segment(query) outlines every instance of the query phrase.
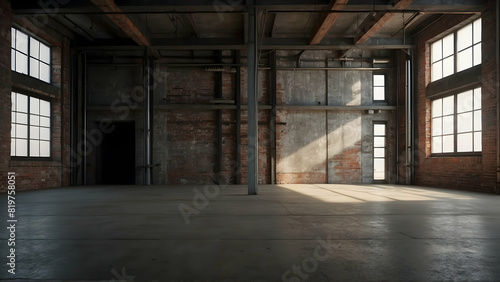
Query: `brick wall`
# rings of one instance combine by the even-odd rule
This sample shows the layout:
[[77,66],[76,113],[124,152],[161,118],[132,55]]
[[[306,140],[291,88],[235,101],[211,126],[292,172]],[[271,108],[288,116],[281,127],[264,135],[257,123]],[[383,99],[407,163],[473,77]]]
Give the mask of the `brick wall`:
[[[7,172],[16,172],[16,190],[49,188],[67,186],[69,182],[69,164],[68,153],[69,131],[69,67],[70,50],[69,41],[64,38],[55,38],[21,17],[12,17],[10,5],[7,1],[0,1],[0,33],[2,37],[0,44],[0,134],[0,191],[5,191],[7,187]],[[52,48],[52,84],[60,89],[58,95],[54,96],[40,92],[36,89],[30,89],[21,85],[16,86],[24,89],[23,91],[33,91],[51,101],[52,112],[51,123],[52,161],[22,160],[12,160],[10,156],[11,98],[12,84],[10,51],[11,45],[11,29],[13,22],[39,37],[49,42]]]
[[417,36],[417,81],[417,138],[418,149],[415,153],[416,185],[442,187],[475,191],[492,192],[494,185],[496,158],[496,132],[498,125],[496,113],[495,74],[495,62],[491,58],[495,58],[495,29],[490,27],[495,27],[495,1],[490,1],[482,15],[483,28],[482,33],[482,56],[483,60],[482,67],[482,122],[483,126],[482,133],[482,156],[440,157],[431,157],[431,129],[430,122],[431,118],[430,101],[426,96],[426,88],[430,81],[430,65],[429,61],[430,51],[428,41],[441,36],[456,26],[461,24],[471,16],[469,15],[449,15],[442,18]]

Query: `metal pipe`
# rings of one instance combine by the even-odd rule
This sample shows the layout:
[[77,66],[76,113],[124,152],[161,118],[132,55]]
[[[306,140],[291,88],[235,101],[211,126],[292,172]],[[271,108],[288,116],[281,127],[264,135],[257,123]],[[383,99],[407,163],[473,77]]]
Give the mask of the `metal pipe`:
[[151,135],[151,114],[150,110],[151,104],[150,98],[151,90],[151,62],[147,55],[147,52],[145,53],[143,65],[144,64],[143,70],[144,70],[143,76],[145,79],[143,80],[144,86],[144,102],[143,100],[144,112],[143,114],[144,118],[144,175],[144,184],[147,186],[151,185]]
[[[217,160],[216,164],[217,182],[220,186],[222,177],[222,157],[223,159],[222,152],[222,110],[218,109],[216,114],[217,116]],[[223,79],[223,73],[219,72],[217,75],[217,84],[216,99],[221,99],[222,97],[223,85],[222,87]],[[217,61],[222,64],[222,51],[218,51],[218,56]]]
[[270,136],[271,140],[270,144],[271,148],[271,184],[276,184],[276,116],[277,112],[276,107],[276,86],[277,82],[276,71],[277,66],[276,65],[276,51],[271,52],[269,59],[271,67],[270,76],[270,103],[272,108],[271,112],[270,121]]
[[[400,84],[401,76],[401,72],[397,70],[396,89],[396,142],[396,184],[399,184],[399,169],[400,165],[399,160],[399,131],[400,133],[399,127],[400,129],[399,123],[400,117],[399,119],[400,110],[399,97],[401,92],[400,90],[401,82]],[[397,52],[396,57],[396,64],[397,68],[401,68],[401,53]]]
[[[303,68],[289,67],[280,67],[276,69],[279,70],[304,70],[308,71],[315,70],[323,70],[342,71],[368,71],[387,70],[391,68],[352,68],[332,67],[313,67],[309,68],[301,67]],[[259,68],[262,69],[264,68]]]
[[[241,184],[241,152],[240,148],[241,140],[241,67],[237,65],[237,71],[235,81],[235,87],[236,87],[235,91],[236,113],[236,164],[237,168],[236,175],[236,184]],[[235,53],[235,60],[238,65],[241,61],[241,53],[238,49]]]
[[75,152],[76,152],[74,144],[75,144],[75,117],[76,113],[75,108],[75,100],[77,101],[74,96],[77,91],[77,84],[78,86],[77,79],[77,63],[75,63],[78,59],[77,55],[71,55],[70,78],[70,93],[69,97],[70,109],[70,125],[69,129],[70,133],[69,144],[70,149],[69,152],[70,168],[69,166],[70,172],[69,170],[70,176],[70,186],[76,186],[75,170],[74,163],[76,163],[74,160],[76,159]]
[[496,192],[500,195],[500,39],[498,35],[500,31],[500,12],[499,1],[495,1],[496,19],[496,50],[496,81],[497,103],[497,127],[496,125],[497,131],[496,137],[497,143],[497,167]]
[[410,117],[409,121],[411,133],[410,134],[410,152],[411,156],[410,161],[410,184],[414,185],[416,180],[415,173],[415,153],[419,154],[418,153],[418,146],[415,145],[415,129],[417,125],[417,121],[415,119],[416,108],[417,104],[416,102],[415,87],[416,87],[415,82],[416,71],[417,67],[414,63],[414,54],[413,50],[410,50],[410,61],[409,59],[410,64],[409,69],[410,69],[409,76],[410,76],[409,81],[409,111]]
[[83,148],[84,153],[82,157],[83,159],[83,182],[82,180],[83,185],[87,185],[87,109],[88,99],[87,95],[88,93],[87,72],[88,74],[87,65],[87,52],[84,52],[83,57],[83,81],[82,85],[83,91],[83,96],[82,100],[83,108],[83,140],[84,150]]
[[258,41],[257,36],[257,12],[255,7],[250,7],[248,26],[248,106],[249,104],[248,113],[248,195],[256,195],[258,192],[258,82],[258,60],[257,53],[258,55],[257,45]]

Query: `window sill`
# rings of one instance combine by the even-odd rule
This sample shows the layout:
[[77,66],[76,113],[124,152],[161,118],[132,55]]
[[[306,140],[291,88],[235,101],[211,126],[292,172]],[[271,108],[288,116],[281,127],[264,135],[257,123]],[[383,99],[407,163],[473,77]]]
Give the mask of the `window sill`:
[[438,153],[440,154],[434,153],[429,156],[429,158],[440,158],[459,157],[482,157],[482,152],[462,152],[460,153]]
[[53,98],[58,98],[60,94],[60,88],[53,85],[37,79],[27,75],[12,71],[12,80],[13,90],[16,92],[20,92],[27,91],[36,94]]

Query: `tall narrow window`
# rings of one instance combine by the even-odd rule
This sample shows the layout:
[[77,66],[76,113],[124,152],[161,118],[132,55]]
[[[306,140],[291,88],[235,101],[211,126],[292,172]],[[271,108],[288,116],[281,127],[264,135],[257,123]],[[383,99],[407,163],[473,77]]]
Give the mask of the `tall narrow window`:
[[11,156],[20,157],[50,157],[50,142],[51,138],[50,133],[51,129],[50,125],[51,111],[50,102],[18,93],[12,92],[11,96],[12,102],[11,140]]
[[373,75],[373,100],[376,101],[382,101],[386,100],[385,95],[385,75]]
[[48,46],[36,39],[14,28],[11,28],[11,68],[12,70],[20,73],[29,75],[45,82],[50,83],[51,75],[51,50]]
[[375,181],[381,181],[386,180],[386,123],[375,123],[373,127],[374,137],[374,164],[373,169],[374,167],[373,176]]

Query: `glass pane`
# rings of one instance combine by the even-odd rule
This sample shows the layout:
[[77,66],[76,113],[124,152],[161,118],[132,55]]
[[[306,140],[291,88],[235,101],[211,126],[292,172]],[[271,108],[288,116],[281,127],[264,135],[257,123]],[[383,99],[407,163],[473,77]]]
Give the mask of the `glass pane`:
[[450,153],[454,152],[454,136],[452,135],[446,135],[448,136],[443,136],[443,153]]
[[374,159],[374,180],[384,180],[385,178],[385,159]]
[[40,128],[36,126],[30,126],[30,139],[39,139],[39,136]]
[[44,117],[40,117],[40,126],[49,127],[50,127],[50,118]]
[[457,50],[460,51],[472,45],[472,24],[470,24],[460,29],[457,33]]
[[31,38],[30,39],[30,56],[34,58],[39,59],[39,51],[40,45],[38,40]]
[[37,126],[39,125],[39,121],[40,117],[35,115],[30,115],[30,125],[34,125]]
[[50,102],[42,100],[40,100],[40,115],[41,115],[45,116],[50,117]]
[[442,135],[442,118],[436,118],[432,119],[432,136],[435,136]]
[[480,42],[481,40],[481,32],[482,26],[481,28],[482,23],[481,18],[475,21],[474,20],[473,27],[473,40],[474,44]]
[[17,102],[16,104],[18,113],[19,112],[23,112],[27,113],[28,111],[28,96],[21,94],[17,94]]
[[442,116],[442,99],[432,100],[432,117],[435,117]]
[[443,60],[443,77],[449,76],[450,75],[454,73],[454,55]]
[[433,137],[432,140],[432,145],[431,147],[432,153],[442,153],[442,137],[438,136],[440,137]]
[[36,98],[30,97],[30,113],[33,114],[39,114],[39,102],[40,100]]
[[15,56],[16,53],[14,49],[11,49],[11,70],[15,71],[16,69],[15,57],[16,55]]
[[40,130],[40,140],[48,140],[46,141],[50,140],[50,130],[49,128],[45,128],[41,127]]
[[40,157],[50,157],[50,142],[41,141],[40,144]]
[[373,75],[373,80],[374,86],[385,86],[385,76],[383,75]]
[[385,88],[383,87],[374,87],[374,95],[373,99],[376,100],[385,100]]
[[40,80],[44,81],[48,83],[50,83],[50,66],[43,63],[41,63],[40,66]]
[[16,107],[17,93],[13,92],[11,92],[11,96],[12,108],[13,111],[16,111]]
[[21,138],[28,138],[28,127],[25,125],[16,125],[16,136],[14,137]]
[[481,110],[479,110],[474,112],[474,131],[481,131],[482,129],[482,123]]
[[16,156],[22,157],[26,157],[28,156],[27,154],[28,144],[27,140],[20,139],[16,139]]
[[39,62],[36,60],[32,58],[30,58],[30,69],[29,73],[30,75],[31,76],[38,79],[39,77]]
[[443,38],[443,57],[447,57],[453,54],[454,54],[454,35],[453,33]]
[[28,36],[24,33],[17,30],[16,47],[17,50],[22,52],[26,54],[28,53]]
[[441,79],[442,77],[442,61],[438,61],[438,62],[432,64],[431,75],[431,81],[435,81]]
[[374,135],[383,136],[385,136],[385,124],[374,124]]
[[470,112],[466,113],[460,114],[457,115],[457,132],[461,133],[464,132],[468,132],[472,131],[472,124],[473,126],[472,119],[472,113]]
[[15,139],[11,139],[11,156],[15,156],[16,154],[16,141]]
[[457,72],[467,69],[473,66],[472,61],[472,48],[468,48],[468,49],[462,51],[458,53],[457,58]]
[[481,88],[476,88],[478,89],[474,89],[474,110],[481,109]]
[[453,134],[454,132],[454,117],[452,116],[445,116],[447,117],[443,117],[443,135],[449,134]]
[[28,74],[28,63],[27,56],[19,52],[16,52],[16,71],[20,73],[27,74]]
[[473,48],[474,52],[473,57],[473,64],[474,66],[478,65],[482,63],[482,60],[481,55],[482,57],[481,50],[481,45],[479,44],[480,45],[475,45]]
[[442,40],[435,41],[437,42],[431,44],[431,62],[435,62],[442,59]]
[[16,115],[18,115],[14,112],[11,112],[11,123],[15,123],[16,121]]
[[474,133],[474,150],[475,152],[479,152],[482,151],[482,134],[481,132],[478,132]]
[[39,157],[40,152],[40,141],[32,140],[30,140],[30,157]]
[[471,90],[464,92],[457,95],[457,112],[460,113],[467,111],[472,111],[473,107],[473,91]]
[[450,97],[443,98],[443,115],[449,115],[454,114],[454,96],[448,96]]
[[385,156],[385,149],[383,148],[375,148],[374,151],[374,157],[377,158],[384,158]]
[[16,131],[15,133],[16,126],[13,124],[11,124],[11,138],[17,137],[16,136]]
[[374,137],[374,147],[385,147],[385,137]]
[[457,137],[457,151],[460,152],[470,152],[473,150],[472,141],[472,133],[466,133],[464,134],[458,134]]
[[14,48],[15,48],[15,42],[16,34],[16,30],[13,28],[11,28],[11,47]]
[[17,113],[16,116],[16,123],[21,124],[27,124],[28,122],[28,115],[23,113]]
[[45,63],[50,64],[50,48],[44,44],[42,43],[40,43],[40,60]]

